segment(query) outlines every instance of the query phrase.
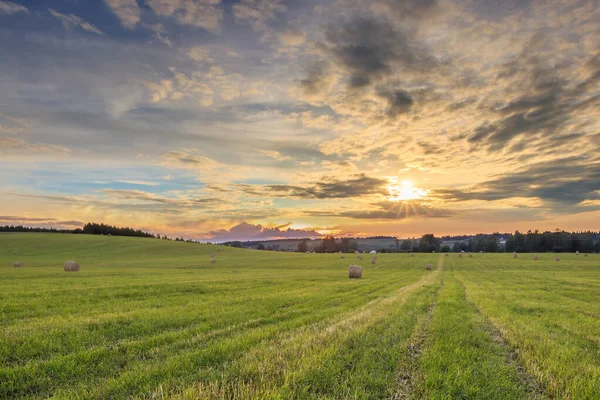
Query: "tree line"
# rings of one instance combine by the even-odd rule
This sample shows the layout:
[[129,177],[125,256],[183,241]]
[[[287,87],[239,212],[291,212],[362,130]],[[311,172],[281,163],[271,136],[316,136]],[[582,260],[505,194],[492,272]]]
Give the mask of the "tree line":
[[[31,227],[20,225],[10,225],[0,226],[0,232],[34,232],[57,233],[84,234],[102,235],[123,236],[155,238],[161,239],[160,235],[156,235],[144,231],[140,229],[136,229],[127,227],[118,227],[100,223],[86,223],[83,228],[69,229],[44,228],[38,227]],[[168,239],[165,235],[162,239]]]
[[[432,234],[425,235],[420,239],[412,239],[404,240],[400,247],[400,251],[427,252],[437,251],[444,252],[515,252],[522,253],[533,252],[537,253],[548,252],[574,252],[578,251],[583,253],[600,252],[600,233],[591,231],[575,232],[569,232],[562,230],[540,232],[536,230],[523,233],[516,231],[511,234],[502,234],[498,233],[488,234],[480,234],[470,237],[450,238],[452,237],[437,238]],[[451,246],[447,242],[453,242]]]

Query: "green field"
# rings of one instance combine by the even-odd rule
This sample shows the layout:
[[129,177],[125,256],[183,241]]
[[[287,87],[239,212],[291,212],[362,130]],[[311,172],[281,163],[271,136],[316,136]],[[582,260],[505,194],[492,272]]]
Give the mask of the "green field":
[[[0,234],[0,398],[111,399],[123,398],[332,399],[533,399],[537,398],[600,399],[600,255],[561,255],[561,262],[554,262],[554,254],[521,255],[515,260],[511,254],[474,254],[472,258],[434,254],[380,254],[376,265],[370,265],[368,254],[362,262],[352,255],[279,253],[149,239],[57,234]],[[348,280],[348,265],[361,264],[364,268],[362,280]],[[67,259],[80,262],[81,272],[64,272],[62,266]],[[217,263],[209,264],[211,252],[216,254]],[[13,268],[13,261],[22,261],[23,268]],[[425,272],[425,262],[438,267]]]

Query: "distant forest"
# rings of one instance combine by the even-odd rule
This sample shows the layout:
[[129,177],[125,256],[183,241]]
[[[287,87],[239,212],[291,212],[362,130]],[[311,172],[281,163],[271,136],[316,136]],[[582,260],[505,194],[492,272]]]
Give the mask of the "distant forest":
[[[312,240],[304,239],[299,241],[295,250],[299,252],[313,251],[318,252],[353,252],[361,249],[356,240],[373,239],[396,239],[396,247],[380,248],[379,252],[516,252],[520,253],[535,252],[574,252],[578,251],[583,253],[600,252],[600,232],[589,231],[575,232],[569,232],[560,230],[540,232],[536,230],[523,233],[517,231],[513,233],[501,233],[437,237],[433,234],[427,234],[418,239],[399,239],[389,236],[375,236],[367,238],[337,238],[330,236],[315,240],[316,245],[308,246]],[[38,232],[103,235],[141,237],[170,240],[166,235],[154,234],[138,229],[126,227],[119,227],[98,223],[86,223],[84,227],[71,230],[8,225],[0,226],[0,232]],[[227,246],[253,248],[261,250],[278,250],[265,244],[269,240],[241,242],[237,241],[222,243]],[[175,238],[176,241],[184,241],[184,238]],[[291,241],[297,241],[300,239],[287,239]]]

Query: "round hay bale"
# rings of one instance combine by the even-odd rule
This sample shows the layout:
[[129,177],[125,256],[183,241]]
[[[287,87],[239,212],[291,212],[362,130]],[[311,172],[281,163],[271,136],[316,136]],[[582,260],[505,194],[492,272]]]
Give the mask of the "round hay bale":
[[447,257],[448,255],[449,257],[449,253],[448,253],[443,254]]
[[556,257],[555,261],[558,262],[560,261],[560,258],[558,257]]
[[216,263],[216,259],[215,258],[211,258],[210,263],[212,264]]
[[80,264],[74,261],[67,261],[64,265],[64,271],[71,272],[75,272],[80,271]]
[[588,254],[586,253],[585,252],[584,257],[588,257]]
[[219,248],[216,250],[220,252],[222,250]]
[[462,258],[462,253],[459,253],[458,256],[460,258]]
[[426,264],[425,266],[425,270],[431,271],[432,269],[432,265],[430,264]]
[[371,264],[376,264],[376,259],[372,259],[371,262]]
[[411,254],[411,257],[415,257],[415,254]]
[[361,260],[363,260],[363,256],[361,255],[360,255],[357,257]]
[[518,258],[518,256],[515,252],[513,255],[513,258]]
[[211,253],[210,257],[211,255],[211,257],[215,257],[215,253],[213,253],[215,252]]
[[341,254],[340,259],[345,259],[345,257],[346,256],[342,255]]
[[577,257],[580,253],[579,251],[576,251],[576,252]]
[[349,268],[349,278],[352,279],[361,279],[362,277],[362,266],[352,265]]
[[538,260],[538,257],[536,256],[534,256],[533,260]]
[[20,262],[14,262],[13,265],[14,268],[18,268],[22,267],[22,263]]
[[306,254],[310,254],[310,251],[306,251]]
[[469,254],[469,258],[473,257],[472,256],[472,254]]

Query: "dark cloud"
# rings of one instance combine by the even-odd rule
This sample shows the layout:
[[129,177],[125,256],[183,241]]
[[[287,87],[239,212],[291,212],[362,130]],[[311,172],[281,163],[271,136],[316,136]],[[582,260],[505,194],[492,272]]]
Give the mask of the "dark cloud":
[[412,20],[425,18],[434,14],[438,9],[438,0],[376,0],[374,3],[376,7],[382,8],[383,10],[393,14],[397,18],[405,20]]
[[211,197],[201,198],[175,198],[162,196],[138,190],[103,189],[102,192],[115,198],[119,199],[163,204],[184,207],[206,206],[227,203],[223,199]]
[[325,33],[326,38],[325,49],[333,58],[336,63],[350,73],[350,88],[359,88],[368,86],[393,72],[397,68],[413,71],[421,71],[429,69],[437,64],[436,60],[420,47],[403,32],[397,29],[388,19],[371,16],[354,17],[354,18],[339,25],[335,24],[330,25]]
[[326,217],[344,217],[356,219],[370,219],[393,220],[397,220],[419,218],[444,218],[452,216],[456,213],[452,210],[436,208],[413,201],[398,202],[396,201],[382,201],[372,204],[373,209],[342,211],[337,212],[319,211],[309,211],[305,213],[312,216]]
[[329,67],[327,63],[323,61],[319,61],[310,66],[307,71],[307,77],[300,80],[300,85],[302,89],[305,94],[311,96],[316,95],[324,91],[329,85]]
[[425,155],[437,154],[441,154],[445,151],[438,146],[434,144],[422,141],[421,141],[417,143],[422,150]]
[[549,142],[563,136],[575,133],[569,130],[569,124],[581,111],[597,106],[600,99],[597,94],[585,98],[585,90],[590,88],[589,82],[600,76],[600,61],[593,57],[584,61],[580,69],[588,71],[589,75],[584,81],[577,84],[578,76],[572,73],[574,65],[572,61],[558,62],[549,60],[548,53],[552,51],[552,43],[542,31],[532,37],[519,56],[502,66],[496,78],[507,80],[512,88],[520,89],[521,93],[505,103],[487,110],[488,115],[498,117],[484,122],[466,137],[468,142],[474,145],[483,146],[491,152],[504,150],[512,141],[522,137],[533,142],[528,146],[524,146],[522,141],[509,147],[509,151],[521,151],[532,145],[535,139],[544,138]]
[[581,157],[570,157],[535,164],[523,168],[517,172],[509,173],[492,180],[461,190],[440,190],[435,193],[445,200],[454,201],[479,200],[490,201],[506,199],[517,197],[532,198],[538,198],[552,205],[559,207],[576,205],[586,200],[600,200],[600,163]]
[[285,198],[329,199],[336,198],[349,198],[375,194],[388,194],[387,187],[388,182],[385,180],[366,176],[365,174],[357,174],[347,179],[340,179],[333,177],[323,177],[322,180],[312,185],[305,186],[276,184],[272,185],[236,185],[239,189],[248,194],[258,196],[265,196]]
[[312,230],[285,228],[286,226],[275,227],[271,228],[261,225],[255,225],[245,222],[243,222],[229,229],[222,229],[209,232],[210,240],[219,242],[235,240],[245,241],[246,240],[264,240],[286,238],[286,239],[295,238],[315,238],[323,236],[319,232]]
[[392,90],[388,89],[378,89],[377,94],[378,96],[387,100],[387,109],[386,114],[392,118],[404,113],[407,113],[411,108],[414,102],[411,96],[405,90],[399,89]]

